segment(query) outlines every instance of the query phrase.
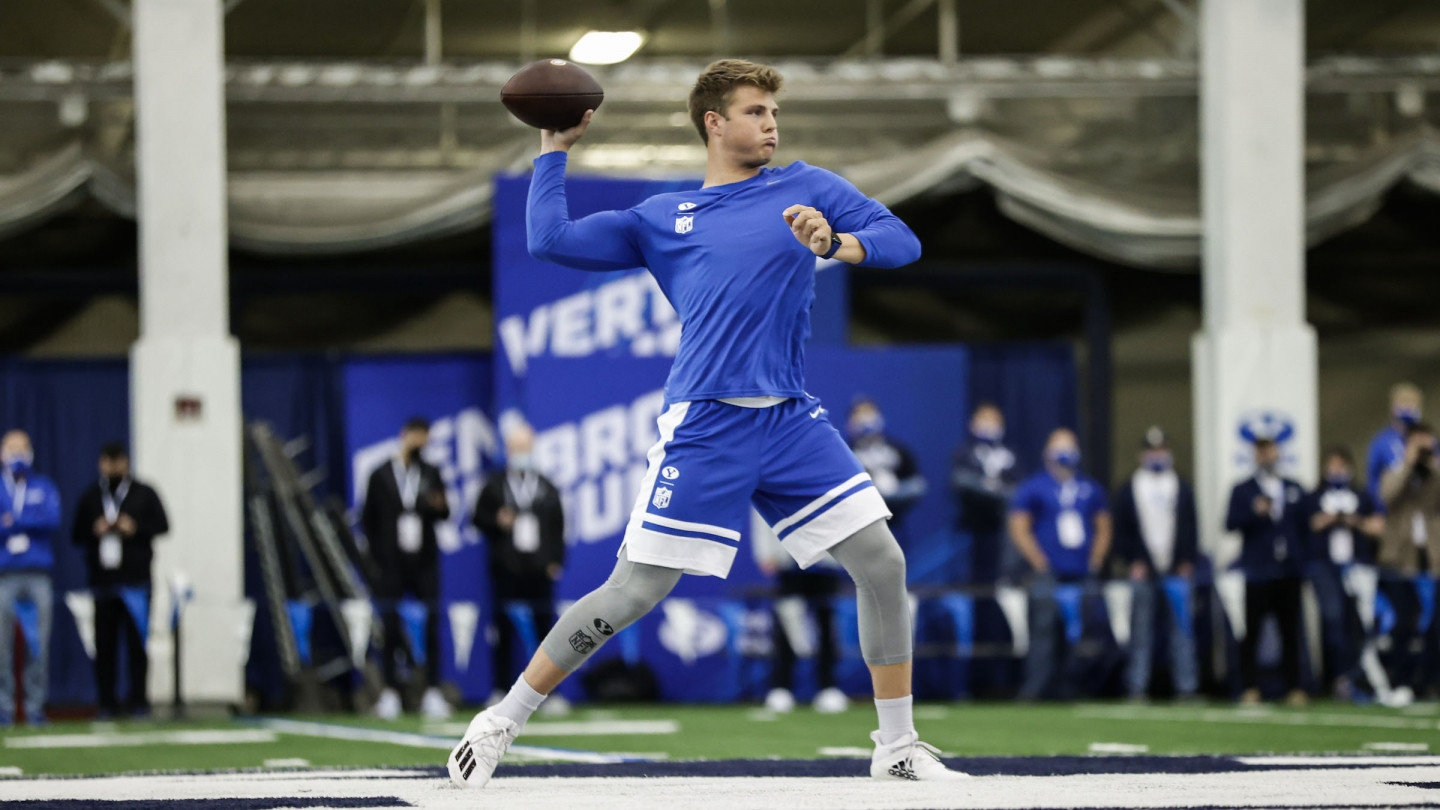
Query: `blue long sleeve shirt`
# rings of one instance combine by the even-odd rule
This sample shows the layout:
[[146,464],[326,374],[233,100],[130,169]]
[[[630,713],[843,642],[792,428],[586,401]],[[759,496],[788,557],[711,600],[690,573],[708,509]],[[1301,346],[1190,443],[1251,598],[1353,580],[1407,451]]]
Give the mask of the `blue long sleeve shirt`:
[[1404,435],[1391,424],[1380,431],[1372,438],[1367,455],[1367,488],[1370,496],[1380,504],[1380,510],[1384,509],[1379,490],[1381,477],[1392,467],[1401,463],[1404,459],[1405,447]]
[[529,252],[538,259],[582,270],[604,271],[646,267],[678,313],[682,326],[680,345],[666,387],[668,402],[763,396],[804,397],[804,345],[811,333],[810,312],[814,298],[816,256],[796,239],[781,213],[793,204],[818,208],[836,232],[853,234],[866,250],[866,266],[895,267],[915,261],[921,253],[918,239],[901,220],[836,174],[799,162],[780,168],[768,168],[745,181],[688,191],[659,194],[628,210],[600,212],[575,221],[569,218],[564,179],[567,155],[559,151],[537,157],[526,210]]
[[[0,525],[0,572],[36,570],[49,570],[54,562],[52,540],[61,522],[61,500],[55,484],[47,477],[31,473],[22,483],[5,476],[0,491],[0,521],[9,525]],[[2,516],[9,516],[10,521],[4,521]]]

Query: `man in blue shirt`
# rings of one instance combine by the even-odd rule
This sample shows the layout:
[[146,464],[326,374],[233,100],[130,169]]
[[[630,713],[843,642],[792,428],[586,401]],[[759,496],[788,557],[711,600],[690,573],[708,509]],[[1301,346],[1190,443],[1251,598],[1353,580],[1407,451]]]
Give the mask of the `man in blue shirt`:
[[593,110],[568,131],[543,131],[527,207],[529,251],[539,259],[587,271],[647,267],[680,317],[683,335],[666,387],[666,409],[658,419],[659,441],[650,449],[645,476],[610,580],[565,611],[504,700],[476,716],[446,762],[453,783],[482,788],[519,730],[548,694],[610,637],[657,605],[685,573],[727,576],[753,504],[802,568],[830,554],[857,582],[861,649],[871,670],[880,729],[873,733],[872,778],[943,781],[964,776],[948,770],[913,730],[911,664],[913,648],[903,554],[884,522],[891,515],[869,476],[826,416],[826,409],[803,389],[804,345],[809,336],[817,257],[882,267],[900,266],[919,258],[919,240],[892,213],[836,175],[800,162],[768,169],[779,142],[775,96],[783,80],[775,69],[741,60],[720,60],[703,70],[689,96],[689,115],[708,151],[702,188],[657,195],[628,210],[602,212],[573,221],[569,216],[564,179],[568,151],[585,132]]
[[1302,536],[1303,489],[1299,483],[1279,474],[1280,448],[1275,441],[1262,436],[1254,441],[1255,474],[1233,487],[1227,513],[1226,530],[1241,533],[1241,554],[1237,564],[1245,576],[1245,635],[1240,644],[1240,667],[1243,690],[1241,703],[1254,704],[1260,701],[1256,653],[1265,617],[1274,615],[1282,642],[1282,675],[1287,691],[1287,703],[1304,706],[1308,699],[1300,687],[1300,579],[1305,552]]
[[18,614],[17,607],[22,601],[33,606],[38,621],[24,633],[31,648],[24,659],[25,719],[34,726],[44,723],[49,638],[52,612],[52,592],[50,572],[53,565],[52,538],[60,523],[60,498],[52,480],[33,471],[33,451],[28,434],[14,429],[0,439],[0,553],[0,727],[10,726],[14,721],[15,705],[13,630]]
[[1344,584],[1346,572],[1354,566],[1374,569],[1379,535],[1385,530],[1385,519],[1373,497],[1354,482],[1354,464],[1348,448],[1336,446],[1326,452],[1322,463],[1323,481],[1303,502],[1301,516],[1310,537],[1307,573],[1314,588],[1322,620],[1326,669],[1336,698],[1350,699],[1354,682],[1360,675],[1360,620],[1356,605],[1359,594],[1350,594]]
[[1044,451],[1044,469],[1022,482],[1011,501],[1009,527],[1012,540],[1033,571],[1029,603],[1030,640],[1020,697],[1025,700],[1037,700],[1048,694],[1057,671],[1057,634],[1056,585],[1081,583],[1098,573],[1109,551],[1112,529],[1104,487],[1079,471],[1081,458],[1076,435],[1063,427],[1051,433]]
[[1381,479],[1387,471],[1402,464],[1405,456],[1405,436],[1410,427],[1419,423],[1422,417],[1423,395],[1419,388],[1412,383],[1402,382],[1393,386],[1390,393],[1390,423],[1372,438],[1367,457],[1367,486],[1370,496],[1378,502],[1380,498],[1379,489]]

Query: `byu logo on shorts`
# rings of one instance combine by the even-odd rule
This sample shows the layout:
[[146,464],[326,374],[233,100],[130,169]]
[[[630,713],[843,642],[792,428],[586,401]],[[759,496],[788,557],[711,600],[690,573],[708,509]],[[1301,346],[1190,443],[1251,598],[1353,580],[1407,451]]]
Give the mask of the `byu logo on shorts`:
[[661,509],[665,508],[670,504],[672,493],[672,489],[668,487],[662,486],[656,488],[652,502],[655,507]]
[[675,223],[675,232],[678,234],[685,234],[693,231],[694,215],[677,216]]
[[673,466],[668,466],[662,469],[661,474],[666,480],[674,480],[678,478],[680,474],[679,470]]

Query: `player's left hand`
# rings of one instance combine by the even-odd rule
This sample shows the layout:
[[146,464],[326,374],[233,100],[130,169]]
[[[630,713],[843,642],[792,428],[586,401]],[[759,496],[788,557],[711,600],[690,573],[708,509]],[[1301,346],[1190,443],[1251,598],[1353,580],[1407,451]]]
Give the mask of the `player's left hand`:
[[786,209],[782,214],[797,239],[818,256],[827,253],[830,249],[833,230],[823,214],[815,208],[797,203]]

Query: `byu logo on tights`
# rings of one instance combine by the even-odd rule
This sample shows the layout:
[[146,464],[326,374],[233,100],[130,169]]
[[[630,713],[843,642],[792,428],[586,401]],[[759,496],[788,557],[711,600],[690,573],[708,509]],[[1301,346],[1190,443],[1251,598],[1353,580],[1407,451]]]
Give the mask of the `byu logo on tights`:
[[672,495],[672,489],[668,487],[662,486],[656,488],[652,502],[655,507],[661,509],[666,508],[670,503]]
[[675,222],[675,232],[678,234],[686,234],[693,231],[694,215],[686,215],[682,216],[677,216]]

